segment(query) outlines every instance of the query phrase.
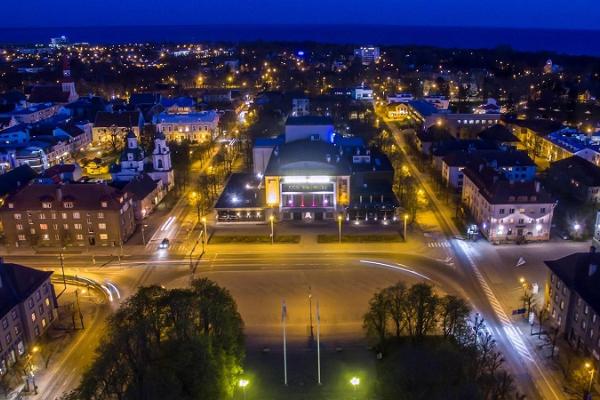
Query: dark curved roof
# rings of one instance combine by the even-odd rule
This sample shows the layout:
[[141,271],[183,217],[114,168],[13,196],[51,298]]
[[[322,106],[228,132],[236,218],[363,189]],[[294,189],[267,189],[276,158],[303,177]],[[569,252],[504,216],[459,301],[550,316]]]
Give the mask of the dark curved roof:
[[[337,176],[350,175],[352,168],[346,157],[340,155],[340,147],[333,144],[321,141],[305,140],[300,140],[292,142],[286,143],[276,147],[272,154],[265,172],[266,176],[285,176],[308,175],[333,175]],[[330,162],[327,161],[328,155]]]

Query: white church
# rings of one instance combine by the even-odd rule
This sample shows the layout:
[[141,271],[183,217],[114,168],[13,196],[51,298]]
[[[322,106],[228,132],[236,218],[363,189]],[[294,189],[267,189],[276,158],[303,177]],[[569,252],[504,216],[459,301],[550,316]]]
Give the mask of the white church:
[[174,186],[174,174],[171,162],[170,150],[167,144],[164,134],[160,132],[156,134],[154,141],[154,147],[151,158],[152,163],[147,163],[144,151],[139,145],[137,136],[131,129],[126,136],[126,145],[121,155],[119,164],[113,166],[112,177],[114,181],[129,181],[145,173],[155,180],[161,180],[163,185],[169,190]]
[[154,146],[151,157],[151,162],[146,158],[143,148],[139,147],[138,138],[131,129],[126,136],[126,145],[122,153],[118,164],[113,165],[111,172],[114,186],[130,193],[134,201],[133,205],[136,219],[140,220],[146,217],[162,200],[168,191],[174,187],[174,173],[172,168],[170,152],[165,136],[159,132],[154,139]]

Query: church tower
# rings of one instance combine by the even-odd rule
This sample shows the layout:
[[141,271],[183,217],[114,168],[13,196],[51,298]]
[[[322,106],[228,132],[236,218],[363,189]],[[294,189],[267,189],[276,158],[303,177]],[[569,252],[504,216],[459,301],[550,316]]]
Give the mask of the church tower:
[[71,102],[76,101],[79,97],[76,91],[75,84],[71,76],[70,63],[66,55],[63,60],[63,75],[61,87],[63,92],[69,93],[69,97],[68,101]]
[[155,137],[154,142],[154,147],[152,155],[152,170],[148,174],[154,179],[160,179],[168,190],[172,189],[174,185],[174,173],[171,162],[170,150],[167,144],[165,136],[162,132],[158,132]]
[[158,132],[156,136],[154,142],[154,148],[152,156],[153,166],[154,171],[167,171],[171,170],[171,163],[170,150],[166,142],[166,138],[162,132]]

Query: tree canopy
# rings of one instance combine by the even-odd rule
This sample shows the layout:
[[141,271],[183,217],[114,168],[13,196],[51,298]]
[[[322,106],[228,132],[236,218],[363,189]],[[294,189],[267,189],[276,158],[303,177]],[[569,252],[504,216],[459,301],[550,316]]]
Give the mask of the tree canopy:
[[140,288],[109,320],[107,335],[96,351],[97,355],[89,370],[84,374],[79,388],[69,395],[69,399],[89,399],[93,400],[116,399],[231,399],[238,378],[242,371],[241,364],[244,356],[243,339],[243,323],[234,300],[228,291],[207,279],[194,280],[191,289],[177,289],[167,290],[156,286]]
[[503,358],[496,348],[495,340],[486,328],[485,323],[478,315],[470,316],[470,308],[464,300],[452,295],[439,296],[432,286],[426,283],[419,283],[409,287],[400,282],[374,294],[363,322],[368,337],[374,344],[377,352],[381,353],[382,358],[377,367],[377,388],[381,399],[445,399],[450,398],[473,399],[517,399],[512,377],[502,368]]

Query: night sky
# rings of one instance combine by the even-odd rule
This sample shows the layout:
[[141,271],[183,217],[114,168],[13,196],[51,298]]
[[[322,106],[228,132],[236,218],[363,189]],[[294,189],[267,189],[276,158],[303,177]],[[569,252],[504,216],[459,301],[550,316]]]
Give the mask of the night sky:
[[448,26],[520,27],[574,29],[600,29],[600,1],[596,0],[392,0],[190,0],[179,1],[159,0],[4,0],[1,7],[4,27],[134,25],[261,24],[267,23],[284,24],[375,24]]

